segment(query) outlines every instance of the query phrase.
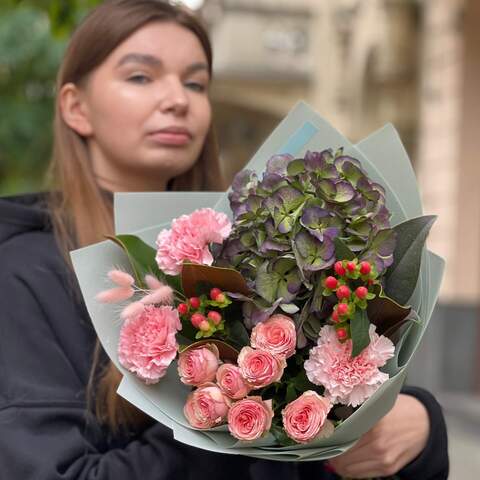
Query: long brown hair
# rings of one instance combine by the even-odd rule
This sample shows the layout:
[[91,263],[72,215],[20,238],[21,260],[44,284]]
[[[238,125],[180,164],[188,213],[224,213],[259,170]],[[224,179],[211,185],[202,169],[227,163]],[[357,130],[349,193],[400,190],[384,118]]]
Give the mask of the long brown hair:
[[[69,250],[103,240],[105,235],[113,233],[112,204],[99,187],[95,178],[85,139],[69,127],[62,118],[58,97],[55,111],[53,156],[49,171],[49,177],[52,189],[56,194],[50,196],[50,206],[55,236],[66,258]],[[159,0],[108,0],[93,10],[83,21],[72,36],[57,77],[57,92],[67,83],[82,84],[93,70],[101,64],[116,47],[144,25],[153,22],[173,22],[193,32],[201,43],[207,58],[210,74],[212,69],[212,51],[208,35],[198,20],[187,11]],[[114,430],[121,426],[134,426],[143,424],[146,418],[135,408],[115,393],[122,375],[111,362],[98,372],[100,347],[97,340],[88,391],[88,399],[95,395],[95,410],[98,418]],[[221,181],[221,175],[214,132],[211,126],[199,158],[191,169],[171,182],[171,188],[175,190],[217,190]]]

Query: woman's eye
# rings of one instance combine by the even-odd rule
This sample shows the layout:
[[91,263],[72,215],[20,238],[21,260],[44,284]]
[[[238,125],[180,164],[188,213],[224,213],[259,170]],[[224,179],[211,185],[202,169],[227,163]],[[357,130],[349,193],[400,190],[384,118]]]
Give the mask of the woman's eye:
[[206,91],[206,86],[202,83],[190,81],[185,83],[185,87],[193,91],[201,93]]
[[135,74],[131,76],[127,78],[127,80],[132,83],[141,84],[145,84],[150,83],[151,79],[147,76],[143,74]]

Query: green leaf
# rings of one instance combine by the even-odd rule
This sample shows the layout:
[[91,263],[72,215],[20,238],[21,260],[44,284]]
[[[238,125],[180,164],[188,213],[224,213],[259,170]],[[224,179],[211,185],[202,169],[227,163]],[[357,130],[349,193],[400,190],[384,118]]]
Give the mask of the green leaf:
[[385,290],[387,295],[399,303],[404,304],[410,299],[415,289],[417,283],[420,270],[422,252],[429,232],[437,217],[435,216],[423,216],[406,221],[394,227],[397,237],[397,242],[394,254],[394,261],[387,271],[386,276],[386,285]]
[[248,333],[245,327],[241,321],[237,320],[227,321],[226,328],[228,339],[231,343],[235,343],[237,345],[241,347],[245,346],[250,345],[250,338]]
[[297,395],[295,387],[292,383],[289,383],[287,386],[286,399],[287,404],[293,401],[297,398]]
[[125,252],[130,262],[138,286],[142,288],[146,287],[144,279],[145,275],[150,274],[154,275],[163,282],[168,284],[177,291],[180,291],[180,281],[178,277],[167,275],[160,270],[155,259],[156,253],[155,249],[149,246],[138,237],[134,235],[118,235],[106,237],[111,240],[122,248]]
[[353,318],[350,323],[350,328],[352,340],[352,357],[356,357],[369,345],[370,341],[369,332],[370,322],[368,317],[366,311],[362,310],[357,310]]
[[309,380],[304,369],[302,367],[302,369],[299,373],[293,380],[295,388],[300,392],[304,392],[310,389],[315,386],[309,381]]
[[337,236],[334,240],[335,252],[335,258],[338,260],[353,260],[356,256],[354,252],[347,246],[345,242],[338,237]]
[[279,306],[285,313],[290,314],[294,314],[298,312],[299,311],[299,307],[296,305],[292,303],[288,304],[280,304]]
[[270,431],[273,435],[279,444],[279,445],[284,446],[289,446],[296,445],[296,442],[288,437],[282,427],[272,424]]

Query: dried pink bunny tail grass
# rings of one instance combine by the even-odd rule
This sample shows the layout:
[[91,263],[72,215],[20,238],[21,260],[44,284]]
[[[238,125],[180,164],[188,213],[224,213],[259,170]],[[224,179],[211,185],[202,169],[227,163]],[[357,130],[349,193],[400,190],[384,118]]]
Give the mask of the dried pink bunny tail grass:
[[145,277],[145,281],[147,285],[150,290],[156,290],[164,286],[164,284],[154,276],[149,274],[148,273]]
[[140,301],[143,304],[173,304],[173,291],[171,287],[162,285],[162,286],[154,290],[149,294],[142,298]]
[[130,298],[134,295],[134,291],[132,287],[128,286],[124,286],[120,287],[116,287],[108,290],[102,291],[95,296],[96,300],[102,303],[118,303],[126,300]]
[[137,301],[130,304],[122,310],[120,316],[122,320],[126,320],[129,318],[135,317],[143,312],[145,307],[144,304],[139,301]]
[[110,271],[109,270],[108,275],[109,279],[116,284],[121,287],[128,287],[132,286],[135,282],[134,278],[129,274],[128,273],[118,269],[114,269]]

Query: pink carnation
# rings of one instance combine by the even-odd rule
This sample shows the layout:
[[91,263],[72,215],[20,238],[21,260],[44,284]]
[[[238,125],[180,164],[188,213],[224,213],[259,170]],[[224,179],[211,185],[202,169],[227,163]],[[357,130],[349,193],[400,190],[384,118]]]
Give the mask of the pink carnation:
[[167,274],[176,275],[180,273],[183,262],[188,261],[195,263],[209,265],[213,264],[213,258],[209,248],[209,243],[221,243],[229,236],[232,226],[226,215],[209,208],[204,208],[195,211],[189,215],[183,215],[173,221],[171,230],[162,230],[158,236],[156,243],[158,248],[156,258],[159,268]]
[[171,307],[164,306],[160,307],[146,306],[140,313],[127,319],[121,329],[118,349],[119,361],[125,368],[134,373],[148,384],[156,383],[160,378],[164,376],[168,367],[176,356],[178,347],[175,336],[178,330],[182,330],[178,312]]
[[260,396],[251,396],[239,401],[232,405],[228,413],[228,427],[231,434],[236,438],[243,441],[253,441],[265,435],[270,429],[274,413],[272,407],[272,400],[263,401]]
[[191,426],[200,429],[209,429],[226,422],[230,401],[223,393],[219,387],[212,383],[206,383],[193,391],[188,397],[184,409],[184,414]]
[[309,358],[304,364],[307,376],[313,384],[325,386],[325,394],[332,403],[339,403],[355,407],[361,404],[366,400],[389,378],[388,374],[380,372],[379,367],[383,366],[394,354],[394,345],[389,339],[376,333],[374,324],[369,326],[370,344],[357,357],[351,358],[352,341],[348,340],[342,344],[338,339],[334,327],[330,326],[325,326],[321,329],[317,345],[310,352]]
[[288,358],[294,354],[296,350],[296,328],[292,319],[282,314],[276,314],[269,318],[265,321],[258,324],[253,328],[251,335],[251,345],[252,347],[266,350],[275,355],[282,355]]

